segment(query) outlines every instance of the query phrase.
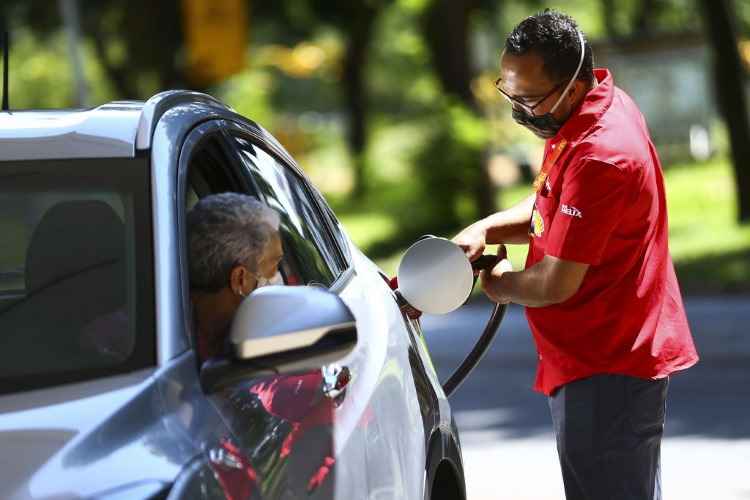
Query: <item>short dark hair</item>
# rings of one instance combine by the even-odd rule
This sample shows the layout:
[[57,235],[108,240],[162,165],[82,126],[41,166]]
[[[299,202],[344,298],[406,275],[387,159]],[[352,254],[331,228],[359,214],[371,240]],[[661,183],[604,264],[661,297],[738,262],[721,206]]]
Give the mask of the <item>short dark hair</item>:
[[[542,58],[545,72],[554,82],[561,82],[571,78],[574,74],[580,60],[581,51],[577,23],[569,16],[557,11],[548,9],[521,21],[507,37],[505,45],[506,52],[517,56],[532,52],[537,54]],[[585,41],[585,35],[581,32],[584,39],[585,54],[582,66],[577,79],[589,82],[594,80],[593,69],[593,54],[590,44]]]

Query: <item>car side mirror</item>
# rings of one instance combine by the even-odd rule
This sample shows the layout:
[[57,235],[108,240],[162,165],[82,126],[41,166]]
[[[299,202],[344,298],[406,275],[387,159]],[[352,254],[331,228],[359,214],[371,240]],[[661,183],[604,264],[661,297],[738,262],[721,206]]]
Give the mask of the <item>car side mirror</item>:
[[236,313],[230,329],[230,341],[233,355],[231,359],[209,360],[201,369],[201,382],[206,392],[214,392],[235,382],[265,374],[300,373],[317,369],[342,359],[354,349],[357,339],[355,320],[350,310],[338,296],[321,288],[301,286],[268,286],[256,290],[242,302]]

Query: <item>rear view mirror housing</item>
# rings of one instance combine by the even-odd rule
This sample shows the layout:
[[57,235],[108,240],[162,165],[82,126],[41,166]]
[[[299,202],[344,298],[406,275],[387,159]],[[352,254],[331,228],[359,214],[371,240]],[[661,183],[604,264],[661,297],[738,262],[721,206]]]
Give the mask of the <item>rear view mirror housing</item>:
[[357,334],[354,316],[339,296],[318,287],[267,286],[256,290],[242,302],[235,315],[230,331],[230,341],[233,355],[231,359],[211,360],[202,368],[201,379],[206,392],[214,392],[232,383],[264,374],[300,373],[321,368],[325,365],[339,361],[352,351],[356,344]]

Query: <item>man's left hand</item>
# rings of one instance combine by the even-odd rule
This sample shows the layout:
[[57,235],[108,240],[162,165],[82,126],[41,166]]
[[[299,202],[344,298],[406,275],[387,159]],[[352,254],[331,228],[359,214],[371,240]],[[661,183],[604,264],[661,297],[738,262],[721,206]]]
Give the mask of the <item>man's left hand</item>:
[[490,270],[483,270],[480,274],[481,285],[485,293],[492,301],[503,304],[507,304],[512,300],[503,292],[501,278],[504,273],[512,271],[512,266],[510,262],[507,258],[503,258]]

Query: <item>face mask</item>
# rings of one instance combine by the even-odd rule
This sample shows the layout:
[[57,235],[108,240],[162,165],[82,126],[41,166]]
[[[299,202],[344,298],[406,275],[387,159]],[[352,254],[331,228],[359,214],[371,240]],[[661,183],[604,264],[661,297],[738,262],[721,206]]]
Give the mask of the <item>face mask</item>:
[[514,121],[532,131],[534,134],[543,139],[548,139],[555,136],[563,124],[555,119],[552,114],[553,109],[543,115],[536,115],[530,114],[522,110],[512,109],[512,117]]
[[585,52],[585,46],[583,37],[579,30],[578,34],[581,50],[581,54],[577,68],[574,74],[566,86],[558,99],[550,111],[542,115],[534,115],[519,109],[512,109],[512,118],[519,124],[526,127],[539,137],[544,139],[548,139],[555,136],[563,124],[555,119],[553,114],[575,81],[579,73],[583,63]]
[[279,270],[277,271],[274,276],[270,278],[266,278],[263,276],[258,276],[257,279],[256,290],[263,287],[267,286],[276,285],[284,285],[283,278]]

